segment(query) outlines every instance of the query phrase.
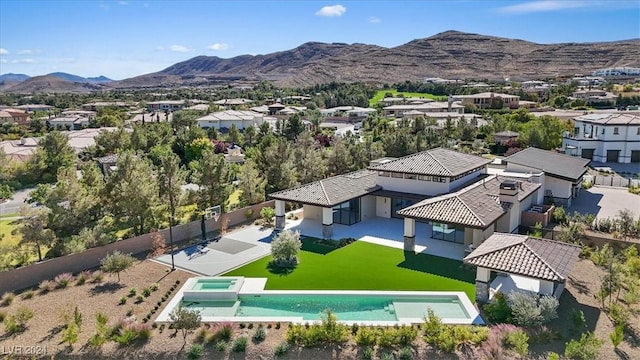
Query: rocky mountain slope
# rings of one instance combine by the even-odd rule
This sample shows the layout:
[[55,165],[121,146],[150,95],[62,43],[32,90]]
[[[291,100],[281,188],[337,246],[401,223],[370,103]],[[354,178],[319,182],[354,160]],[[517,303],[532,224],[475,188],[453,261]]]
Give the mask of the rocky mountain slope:
[[27,94],[32,93],[55,93],[78,92],[88,92],[106,90],[105,85],[82,82],[76,82],[65,80],[53,75],[45,75],[33,77],[4,89],[3,91],[7,92]]

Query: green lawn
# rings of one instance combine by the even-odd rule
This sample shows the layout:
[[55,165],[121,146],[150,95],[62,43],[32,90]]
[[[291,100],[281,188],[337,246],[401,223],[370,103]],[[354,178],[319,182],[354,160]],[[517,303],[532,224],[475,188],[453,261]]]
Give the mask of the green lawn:
[[370,106],[373,107],[384,98],[386,93],[392,93],[395,97],[401,94],[405,97],[410,97],[425,98],[432,99],[438,101],[446,101],[448,97],[444,96],[438,96],[427,93],[407,92],[400,92],[395,89],[389,89],[385,90],[379,90],[369,102]]
[[338,249],[335,249],[315,243],[313,239],[305,239],[299,255],[300,263],[290,274],[269,269],[270,256],[261,259],[225,274],[229,276],[262,277],[268,278],[266,289],[275,290],[306,290],[310,289],[321,290],[410,290],[433,291],[463,291],[475,302],[474,271],[462,267],[462,262],[424,254],[414,254],[397,249],[359,241]]
[[20,215],[17,213],[8,213],[6,214],[2,214],[0,215],[0,219],[5,218],[13,217],[17,217]]
[[21,236],[20,234],[13,235],[11,234],[12,230],[16,227],[17,221],[13,220],[0,220],[0,247],[11,247],[16,246],[20,242]]

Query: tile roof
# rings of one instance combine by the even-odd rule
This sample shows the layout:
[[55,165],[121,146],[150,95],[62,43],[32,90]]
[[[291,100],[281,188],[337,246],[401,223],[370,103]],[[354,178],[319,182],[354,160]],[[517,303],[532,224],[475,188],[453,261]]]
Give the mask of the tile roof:
[[589,114],[575,117],[574,120],[579,121],[591,123],[611,125],[636,125],[640,124],[640,115],[634,114],[597,113],[596,113],[594,114]]
[[530,147],[503,159],[503,163],[507,162],[507,169],[509,163],[516,164],[544,171],[546,173],[574,181],[578,180],[587,170],[587,166],[590,162],[590,160],[562,154],[556,152]]
[[577,245],[546,239],[533,238],[525,235],[494,233],[469,255],[464,258],[465,263],[497,271],[552,281],[564,282],[568,276],[578,258],[581,248]]
[[270,194],[269,196],[274,199],[289,201],[326,207],[331,207],[341,203],[370,193],[382,188],[376,184],[377,172],[366,170],[360,170],[350,173],[336,176],[302,185],[297,187]]
[[480,157],[442,148],[433,149],[406,156],[387,163],[368,168],[372,170],[408,173],[422,175],[426,175],[450,177],[460,175],[468,171],[485,165],[491,162],[491,160]]
[[[499,202],[500,183],[507,178],[494,176],[482,181],[479,181],[456,192],[428,199],[398,211],[399,215],[407,217],[427,220],[484,229],[491,225],[506,213],[511,204]],[[520,189],[518,193],[518,201],[521,201],[530,195],[541,186],[541,184],[526,182],[520,182]]]

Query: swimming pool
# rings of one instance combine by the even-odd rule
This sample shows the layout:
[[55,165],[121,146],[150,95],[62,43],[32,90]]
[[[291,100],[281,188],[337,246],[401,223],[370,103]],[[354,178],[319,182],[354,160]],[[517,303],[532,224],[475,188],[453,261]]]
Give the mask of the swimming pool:
[[[221,278],[193,278],[188,280],[157,318],[155,322],[168,322],[171,311],[180,306],[200,312],[203,322],[231,321],[272,322],[276,321],[297,323],[312,322],[320,319],[323,312],[328,309],[334,313],[340,322],[348,324],[388,325],[422,323],[429,308],[445,323],[460,324],[482,323],[479,314],[464,292],[422,291],[355,291],[311,290],[263,290],[267,279],[251,278]],[[236,285],[229,287],[234,280]]]

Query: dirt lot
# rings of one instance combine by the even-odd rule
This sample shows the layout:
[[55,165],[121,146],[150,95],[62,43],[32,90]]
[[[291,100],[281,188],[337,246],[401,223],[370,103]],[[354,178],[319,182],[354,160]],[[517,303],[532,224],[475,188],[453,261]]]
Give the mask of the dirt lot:
[[[91,352],[86,342],[96,329],[95,312],[102,312],[109,315],[111,324],[131,310],[139,320],[151,310],[166,291],[179,279],[182,283],[192,275],[179,271],[168,273],[165,266],[149,261],[142,261],[121,277],[121,282],[116,284],[116,278],[107,278],[103,283],[95,284],[74,285],[42,295],[36,294],[32,299],[22,299],[18,295],[9,307],[0,307],[0,312],[11,313],[23,306],[34,310],[36,316],[29,322],[27,332],[14,336],[0,335],[0,347],[5,353],[14,346],[39,346],[46,349],[48,355],[55,355],[56,359],[66,358],[159,359],[185,359],[187,351],[195,339],[195,335],[190,335],[184,348],[181,334],[175,336],[174,331],[166,329],[161,333],[158,328],[154,330],[151,340],[145,344],[120,348],[113,342],[106,343],[100,352]],[[616,353],[609,340],[609,334],[613,329],[610,320],[598,308],[592,292],[599,287],[600,271],[590,261],[581,260],[576,266],[561,301],[559,312],[561,318],[554,321],[550,327],[560,334],[561,338],[550,343],[530,346],[532,357],[542,357],[547,351],[564,352],[564,344],[569,338],[579,336],[571,320],[572,309],[583,310],[587,320],[586,330],[594,330],[599,338],[606,340],[601,353],[602,360],[619,358],[640,359],[640,325],[636,314],[632,330],[633,336],[627,335]],[[264,342],[257,344],[250,342],[246,353],[232,353],[229,346],[225,352],[218,352],[212,347],[206,347],[206,358],[223,359],[272,359],[275,346],[283,341],[287,327],[285,323],[278,331],[272,323]],[[344,345],[307,349],[291,349],[283,359],[360,359],[359,349],[352,342]],[[83,316],[82,330],[78,342],[72,349],[61,343],[61,310],[77,305]],[[478,358],[479,354],[470,349],[453,355],[437,353],[420,339],[413,344],[415,359],[434,359]],[[131,287],[135,287],[140,291],[156,281],[161,287],[141,303],[135,305],[135,298],[129,298],[126,305],[119,305],[119,299],[128,294]],[[234,337],[244,335],[250,339],[256,329],[236,328]],[[378,355],[393,351],[384,349],[376,351]]]

